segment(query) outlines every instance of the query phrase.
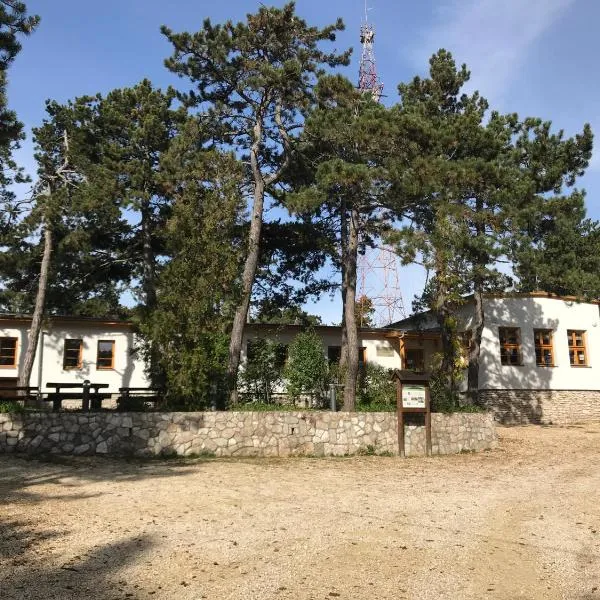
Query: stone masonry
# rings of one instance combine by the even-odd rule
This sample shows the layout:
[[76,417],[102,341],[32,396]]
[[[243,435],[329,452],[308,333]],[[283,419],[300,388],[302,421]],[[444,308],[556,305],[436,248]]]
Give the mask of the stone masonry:
[[544,424],[556,424],[561,425],[589,421],[600,421],[600,391],[550,390],[483,390],[479,392],[480,401],[494,414],[497,421],[508,425],[533,423]]
[[[0,452],[50,453],[54,454],[131,456],[192,455],[284,457],[298,455],[339,456],[361,453],[398,453],[397,436],[397,418],[395,413],[270,412],[121,413],[63,413],[0,414]],[[491,413],[460,413],[451,415],[432,413],[432,445],[434,454],[448,454],[492,448],[498,443],[495,425]],[[425,433],[423,425],[406,425],[405,430],[405,444],[407,455],[425,454]]]

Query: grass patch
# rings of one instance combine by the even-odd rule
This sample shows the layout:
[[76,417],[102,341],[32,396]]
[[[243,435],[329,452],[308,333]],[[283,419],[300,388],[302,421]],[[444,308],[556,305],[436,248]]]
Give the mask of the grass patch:
[[5,401],[0,403],[0,413],[22,413],[26,412],[26,408],[18,402],[12,401]]

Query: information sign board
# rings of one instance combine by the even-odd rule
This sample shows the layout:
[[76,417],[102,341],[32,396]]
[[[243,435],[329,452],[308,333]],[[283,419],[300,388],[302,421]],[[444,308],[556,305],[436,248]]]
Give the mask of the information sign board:
[[410,385],[404,384],[402,387],[402,402],[403,408],[419,408],[426,409],[426,389],[424,385]]

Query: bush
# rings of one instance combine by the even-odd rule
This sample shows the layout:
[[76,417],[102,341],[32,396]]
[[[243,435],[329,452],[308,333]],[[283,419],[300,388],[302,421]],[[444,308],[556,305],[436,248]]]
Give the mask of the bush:
[[286,347],[275,341],[262,338],[251,340],[248,345],[248,354],[246,363],[240,375],[241,391],[249,395],[252,400],[271,405],[273,395],[282,382],[283,369],[285,362]]
[[291,398],[295,401],[303,395],[309,395],[315,399],[317,404],[321,404],[325,396],[328,380],[328,364],[323,349],[321,338],[312,330],[300,333],[295,337],[289,348],[288,361],[284,371],[284,376],[287,383],[287,390]]
[[396,403],[396,385],[391,376],[393,371],[372,363],[367,363],[361,371],[359,375],[357,399],[357,408],[359,411],[364,410],[374,411],[381,410],[385,411],[394,410]]
[[0,403],[0,413],[22,413],[26,410],[24,406],[18,402],[12,401],[4,401]]

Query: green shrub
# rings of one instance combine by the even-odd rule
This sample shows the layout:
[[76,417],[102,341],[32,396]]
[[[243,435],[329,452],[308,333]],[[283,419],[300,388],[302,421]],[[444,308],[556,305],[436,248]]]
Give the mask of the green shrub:
[[289,346],[288,361],[284,370],[284,377],[286,381],[288,394],[295,401],[303,395],[308,395],[315,399],[317,405],[321,405],[326,395],[328,379],[328,364],[323,349],[321,338],[313,330],[308,330],[297,335]]
[[393,371],[372,363],[366,363],[365,367],[360,372],[359,377],[357,395],[357,408],[360,412],[362,410],[375,411],[385,411],[394,410],[396,405],[396,385],[391,376]]
[[271,405],[273,395],[278,387],[282,386],[282,380],[287,348],[282,344],[272,340],[262,338],[258,338],[248,342],[248,353],[246,363],[240,374],[240,384],[241,391],[255,401]]
[[4,401],[0,403],[0,413],[22,413],[26,410],[24,406],[18,402],[12,401]]

